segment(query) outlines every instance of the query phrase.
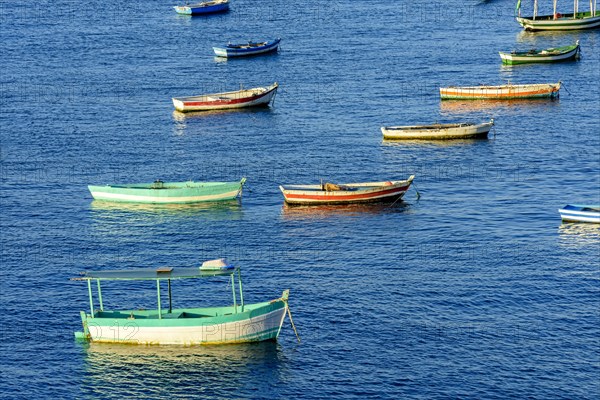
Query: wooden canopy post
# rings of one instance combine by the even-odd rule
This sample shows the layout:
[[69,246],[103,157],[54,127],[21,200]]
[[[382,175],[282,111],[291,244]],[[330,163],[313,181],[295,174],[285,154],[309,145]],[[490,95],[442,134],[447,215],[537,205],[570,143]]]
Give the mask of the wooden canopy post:
[[103,303],[101,289],[100,279],[97,279],[97,285],[98,295],[99,299],[100,311],[103,311]]
[[234,273],[232,273],[231,276],[231,282],[232,290],[234,305],[235,312],[237,315],[237,301],[236,297],[235,284]]
[[168,279],[168,286],[169,304],[169,314],[172,313],[172,303],[171,286],[171,279]]
[[157,284],[157,290],[158,316],[159,319],[162,319],[161,305],[160,286],[160,279],[158,279],[156,280]]
[[238,279],[240,296],[241,310],[241,312],[244,312],[244,306],[243,291],[242,284],[241,271],[242,270],[238,269]]
[[89,298],[90,306],[90,311],[92,318],[94,317],[93,300],[91,285],[91,279],[87,279],[88,285]]

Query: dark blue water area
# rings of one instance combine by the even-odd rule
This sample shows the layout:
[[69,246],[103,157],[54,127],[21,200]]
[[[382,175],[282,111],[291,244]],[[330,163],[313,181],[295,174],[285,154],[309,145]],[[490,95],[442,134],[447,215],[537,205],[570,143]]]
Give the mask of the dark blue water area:
[[[557,209],[566,204],[600,204],[600,32],[525,33],[513,19],[514,1],[431,2],[232,0],[229,13],[195,18],[175,15],[174,1],[80,2],[79,1],[1,2],[1,222],[0,312],[2,324],[0,393],[3,398],[423,398],[598,398],[600,394],[600,228],[588,224],[561,224]],[[174,265],[194,266],[215,257],[226,257],[243,268],[246,302],[259,302],[279,297],[283,289],[290,289],[290,306],[303,343],[298,344],[287,320],[277,342],[197,348],[82,345],[73,341],[73,332],[82,329],[78,311],[88,309],[86,284],[68,279],[85,270]],[[249,180],[240,203],[170,207],[124,206],[92,201],[87,184],[198,180],[239,180],[243,175]],[[395,205],[331,207],[285,207],[278,188],[280,184],[404,179],[415,174],[415,187]],[[440,102],[438,88],[447,85],[558,82],[564,82],[559,101]],[[174,112],[170,98],[273,84],[281,84],[273,107],[245,111],[181,114]],[[459,121],[483,121],[493,117],[496,125],[488,140],[429,143],[391,143],[382,141],[380,126]],[[568,45],[580,39],[583,57],[579,61],[548,65],[502,67],[497,51]],[[174,302],[178,305],[212,305],[230,302],[226,281],[174,282]],[[216,60],[210,47],[231,41],[257,40],[282,37],[280,53],[247,59]],[[104,288],[105,307],[155,307],[154,286],[115,283]]]

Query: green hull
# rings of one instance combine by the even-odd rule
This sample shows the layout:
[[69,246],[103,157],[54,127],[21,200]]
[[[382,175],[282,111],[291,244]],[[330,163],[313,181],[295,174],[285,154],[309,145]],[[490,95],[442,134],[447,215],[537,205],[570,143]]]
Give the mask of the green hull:
[[506,65],[516,65],[538,63],[553,63],[573,60],[579,56],[579,42],[574,45],[566,46],[541,50],[534,50],[527,52],[515,52],[509,53],[501,52],[499,53],[502,59],[502,63]]
[[94,199],[106,201],[134,203],[159,204],[185,204],[202,202],[221,201],[232,200],[241,194],[242,188],[245,181],[245,177],[239,182],[160,182],[123,185],[87,186]]

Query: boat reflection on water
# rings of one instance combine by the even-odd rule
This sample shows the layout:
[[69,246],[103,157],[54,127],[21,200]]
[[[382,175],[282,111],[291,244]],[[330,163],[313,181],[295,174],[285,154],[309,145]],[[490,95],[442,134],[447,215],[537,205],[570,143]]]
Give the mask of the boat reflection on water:
[[[557,106],[561,103],[558,98],[554,99],[526,99],[504,100],[467,100],[463,101],[459,100],[446,101],[440,102],[440,110],[443,116],[450,116],[454,114],[458,114],[478,112],[486,112],[485,117],[497,119],[496,114],[502,115],[499,111],[503,109],[512,110],[517,110],[521,111],[529,109],[539,109],[540,106],[552,107]],[[493,110],[494,116],[488,113]]]
[[95,200],[90,203],[91,210],[103,216],[117,214],[121,215],[126,214],[140,216],[175,216],[179,217],[200,216],[213,220],[236,220],[242,218],[242,211],[241,200],[235,198],[234,200],[214,202],[207,202],[188,204],[151,204],[112,202],[108,201]]
[[138,397],[183,398],[194,397],[202,394],[214,398],[232,398],[257,388],[273,386],[282,380],[282,365],[285,360],[281,346],[275,340],[255,343],[189,347],[179,346],[150,346],[115,344],[81,344],[85,357],[86,382],[82,386],[87,392],[83,397],[97,395],[102,392],[113,398]]
[[521,30],[516,36],[516,42],[525,47],[529,46],[532,47],[539,47],[541,38],[545,39],[543,42],[550,45],[546,47],[560,46],[573,43],[581,37],[581,31],[574,30],[570,31],[534,31],[536,32]]
[[318,219],[324,219],[332,217],[349,216],[349,217],[368,214],[393,214],[409,212],[410,208],[409,204],[402,200],[399,200],[394,203],[370,203],[330,205],[290,205],[285,203],[282,207],[282,215],[284,219],[289,220]]
[[425,146],[440,147],[446,147],[462,145],[472,145],[478,143],[483,143],[496,137],[491,131],[488,135],[490,137],[485,137],[469,139],[455,139],[433,140],[388,140],[384,139],[382,142],[382,146],[395,147],[421,147]]
[[259,105],[250,107],[229,109],[221,109],[201,111],[193,111],[187,112],[173,111],[172,115],[174,122],[185,122],[191,120],[195,120],[212,117],[218,117],[224,114],[252,114],[269,112],[273,109],[267,104]]
[[579,247],[591,245],[598,246],[600,239],[600,224],[595,224],[580,222],[565,222],[559,226],[558,231],[561,245],[565,247]]

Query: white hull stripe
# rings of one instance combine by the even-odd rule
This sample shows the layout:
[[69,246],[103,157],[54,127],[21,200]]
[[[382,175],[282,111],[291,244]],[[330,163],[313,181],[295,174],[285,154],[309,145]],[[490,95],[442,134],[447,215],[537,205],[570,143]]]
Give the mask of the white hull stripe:
[[559,211],[563,220],[571,221],[592,222],[600,223],[600,215],[587,212],[574,211],[568,210],[563,210],[559,210]]

